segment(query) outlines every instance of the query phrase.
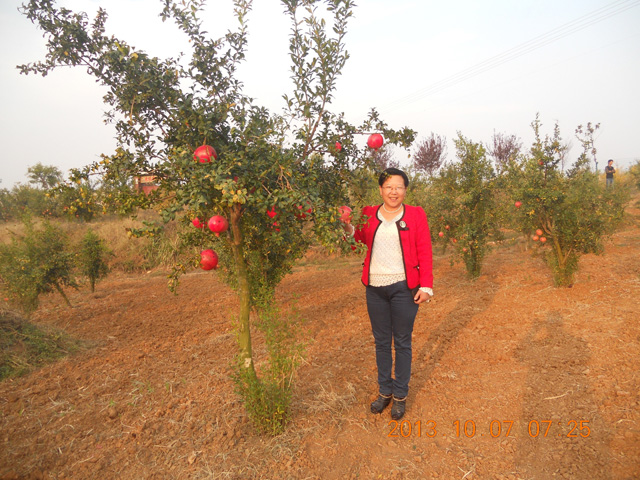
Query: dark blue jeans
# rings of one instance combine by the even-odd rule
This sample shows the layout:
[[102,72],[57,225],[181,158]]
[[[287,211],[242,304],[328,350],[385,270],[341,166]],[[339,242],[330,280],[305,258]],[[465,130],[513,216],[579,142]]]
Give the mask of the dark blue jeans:
[[[388,286],[380,287],[366,286],[366,292],[367,306],[376,348],[376,360],[378,372],[379,393],[383,395],[393,394],[396,398],[403,398],[407,396],[409,382],[411,374],[412,348],[412,333],[415,319],[419,306],[413,302],[413,296],[407,286],[406,282],[402,281]],[[395,350],[395,378],[392,378],[393,361],[391,348],[392,340]]]

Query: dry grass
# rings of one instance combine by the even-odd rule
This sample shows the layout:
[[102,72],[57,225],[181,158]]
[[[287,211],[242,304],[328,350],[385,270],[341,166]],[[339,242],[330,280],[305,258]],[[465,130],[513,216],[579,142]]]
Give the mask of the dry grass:
[[[59,220],[52,221],[66,233],[72,243],[78,242],[90,228],[103,239],[114,255],[108,259],[110,269],[130,273],[146,270],[159,266],[167,266],[171,265],[178,247],[175,224],[169,224],[166,230],[168,234],[152,242],[150,238],[131,238],[126,234],[129,229],[143,228],[143,221],[154,221],[159,219],[158,215],[151,211],[142,211],[135,220],[127,217],[109,216],[101,217],[98,221],[87,223]],[[0,243],[7,243],[16,235],[22,235],[25,229],[23,224],[19,222],[10,222],[0,225]],[[36,226],[41,223],[42,219],[34,219]]]

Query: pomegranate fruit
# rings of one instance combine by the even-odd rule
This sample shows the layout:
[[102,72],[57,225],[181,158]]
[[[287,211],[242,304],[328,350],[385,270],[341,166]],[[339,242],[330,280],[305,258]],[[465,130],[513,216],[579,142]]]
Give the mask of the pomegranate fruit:
[[383,144],[384,140],[381,134],[375,133],[371,135],[370,135],[368,139],[367,143],[369,147],[376,150],[380,148]]
[[345,223],[350,223],[352,210],[351,208],[345,205],[346,206],[343,206],[339,207],[340,217],[340,221],[344,222]]
[[203,145],[199,147],[194,151],[194,160],[203,163],[210,163],[212,159],[217,159],[217,154],[214,148],[208,145]]
[[225,232],[228,228],[228,221],[223,217],[219,215],[215,215],[210,218],[208,222],[208,226],[211,231],[215,233],[215,235],[219,237],[220,233]]
[[218,264],[218,256],[214,250],[210,249],[205,250],[201,251],[201,256],[200,265],[203,270],[207,270],[216,269]]

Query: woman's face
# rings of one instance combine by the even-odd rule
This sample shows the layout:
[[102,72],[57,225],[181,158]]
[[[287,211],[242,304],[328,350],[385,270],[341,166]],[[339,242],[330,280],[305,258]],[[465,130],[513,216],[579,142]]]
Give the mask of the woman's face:
[[386,179],[386,180],[380,188],[380,193],[387,208],[392,209],[396,209],[403,203],[406,192],[403,177],[399,175],[393,175]]

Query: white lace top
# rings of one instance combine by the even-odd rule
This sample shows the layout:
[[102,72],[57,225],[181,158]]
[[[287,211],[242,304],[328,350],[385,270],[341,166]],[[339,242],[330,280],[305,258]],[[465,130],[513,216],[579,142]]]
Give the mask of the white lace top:
[[401,245],[396,222],[404,215],[402,210],[390,221],[386,220],[378,210],[377,216],[381,223],[376,233],[372,249],[370,264],[370,277],[369,285],[376,287],[386,286],[402,281],[406,279]]

